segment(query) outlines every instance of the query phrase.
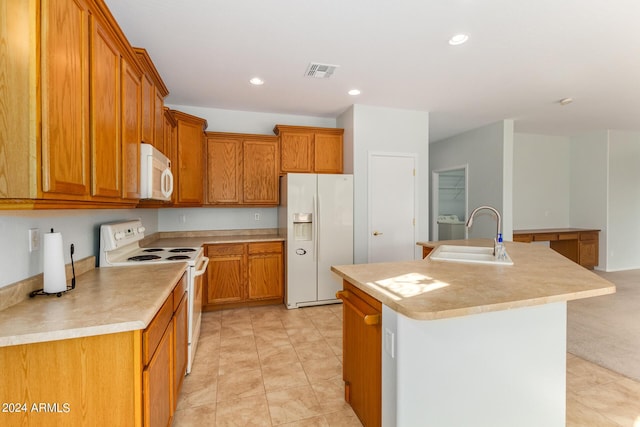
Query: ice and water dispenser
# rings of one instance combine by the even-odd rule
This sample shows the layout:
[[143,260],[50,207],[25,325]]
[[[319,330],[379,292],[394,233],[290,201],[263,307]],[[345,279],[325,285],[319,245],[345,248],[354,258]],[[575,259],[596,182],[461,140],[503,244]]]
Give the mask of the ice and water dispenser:
[[310,241],[313,239],[312,228],[312,213],[293,213],[293,219],[294,239],[300,241]]

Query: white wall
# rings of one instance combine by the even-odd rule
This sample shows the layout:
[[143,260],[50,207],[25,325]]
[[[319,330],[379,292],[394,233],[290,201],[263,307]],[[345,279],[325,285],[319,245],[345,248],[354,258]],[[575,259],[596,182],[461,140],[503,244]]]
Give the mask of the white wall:
[[513,211],[514,229],[529,229],[559,227],[570,227],[570,153],[571,141],[569,137],[516,133],[514,137],[513,176]]
[[[511,168],[505,165],[512,163],[513,143],[513,121],[507,120],[479,128],[465,133],[430,144],[430,150],[429,171],[453,168],[468,164],[468,195],[469,215],[474,208],[483,205],[493,206],[502,213],[503,220],[502,229],[505,240],[511,240],[513,223],[511,186],[512,176]],[[469,238],[476,238],[481,237],[494,238],[496,231],[496,223],[494,215],[487,211],[480,211],[474,221],[473,226],[469,232]]]
[[608,202],[606,261],[607,271],[640,268],[640,132],[609,131]]
[[[429,116],[428,112],[396,109],[359,105],[355,105],[338,118],[338,123],[353,132],[353,139],[347,138],[349,144],[353,144],[354,202],[354,263],[366,263],[368,258],[368,232],[367,228],[368,208],[368,152],[377,151],[403,153],[416,153],[418,164],[416,175],[416,189],[418,196],[418,216],[416,220],[416,234],[418,240],[428,240],[428,184],[429,146],[428,142]],[[420,257],[420,249],[416,246],[415,250],[416,257]]]
[[607,228],[608,182],[608,151],[609,147],[607,130],[576,136],[571,138],[570,162],[571,166],[570,183],[570,227],[585,228],[595,228],[600,229],[599,254],[599,269],[607,270],[607,249],[609,237]]
[[[42,234],[53,228],[57,232],[61,233],[65,250],[65,263],[70,263],[69,247],[73,242],[75,250],[74,259],[78,260],[93,255],[98,259],[99,251],[99,227],[102,223],[132,219],[141,218],[149,234],[156,232],[158,226],[156,210],[148,209],[95,210],[87,209],[72,210],[14,211],[0,211],[0,287],[16,282],[41,273],[43,268]],[[39,251],[28,253],[28,232],[29,228],[39,228],[41,235],[41,246]]]
[[337,127],[335,118],[320,117],[297,115],[230,110],[182,105],[167,105],[169,108],[177,110],[206,119],[208,124],[207,131],[243,133],[262,134],[273,135],[273,129],[276,124],[281,124],[305,126],[326,127],[333,128]]

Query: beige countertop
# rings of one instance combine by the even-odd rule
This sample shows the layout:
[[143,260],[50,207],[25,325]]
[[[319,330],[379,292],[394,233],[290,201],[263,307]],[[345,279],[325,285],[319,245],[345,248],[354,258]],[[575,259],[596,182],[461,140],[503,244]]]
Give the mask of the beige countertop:
[[27,299],[0,312],[0,347],[81,337],[145,329],[163,304],[186,269],[187,263],[169,263],[141,266],[135,266],[100,268],[93,269],[77,277],[75,289],[66,293],[60,297],[52,296],[38,296]]
[[239,243],[270,241],[285,241],[284,236],[278,234],[276,229],[271,229],[259,230],[231,230],[226,232],[222,231],[163,232],[157,233],[149,239],[145,239],[141,245],[147,247],[199,247],[208,244]]
[[[420,320],[428,320],[461,316],[578,299],[614,293],[615,285],[544,246],[513,242],[505,242],[507,252],[514,262],[514,266],[500,266],[432,260],[428,257],[423,260],[400,262],[333,266],[332,271],[394,310],[408,317]],[[418,242],[419,245],[436,247],[443,244],[483,246],[492,246],[493,241],[488,239],[429,242]]]

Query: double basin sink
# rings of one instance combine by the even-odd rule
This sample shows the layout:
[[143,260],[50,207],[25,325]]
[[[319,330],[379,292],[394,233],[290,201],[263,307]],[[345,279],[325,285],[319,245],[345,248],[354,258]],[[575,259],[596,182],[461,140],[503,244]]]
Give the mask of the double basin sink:
[[513,262],[507,253],[503,250],[503,256],[498,258],[494,254],[494,247],[467,246],[447,245],[441,245],[434,249],[428,257],[432,260],[466,263],[498,265],[513,265]]

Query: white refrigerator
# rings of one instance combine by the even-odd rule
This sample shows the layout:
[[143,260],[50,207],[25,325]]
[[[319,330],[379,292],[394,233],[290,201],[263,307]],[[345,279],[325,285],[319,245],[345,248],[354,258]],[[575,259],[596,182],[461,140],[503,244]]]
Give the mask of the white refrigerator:
[[281,177],[281,199],[278,211],[278,224],[280,232],[286,235],[285,280],[285,302],[288,309],[339,302],[335,296],[336,292],[342,289],[342,279],[330,270],[331,265],[353,264],[353,175],[345,174],[304,174],[290,173]]

